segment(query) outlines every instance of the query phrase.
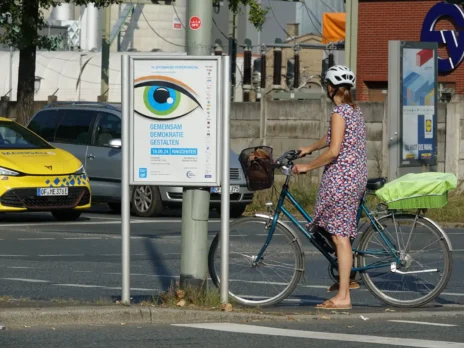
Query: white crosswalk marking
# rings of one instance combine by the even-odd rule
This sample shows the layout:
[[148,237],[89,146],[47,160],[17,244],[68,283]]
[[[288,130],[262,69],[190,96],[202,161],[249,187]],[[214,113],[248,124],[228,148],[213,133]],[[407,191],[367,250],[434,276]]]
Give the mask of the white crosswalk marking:
[[241,324],[225,323],[206,323],[204,324],[173,324],[173,326],[211,330],[226,332],[261,335],[277,336],[301,338],[315,339],[331,341],[353,342],[362,343],[381,344],[386,345],[407,347],[430,348],[444,347],[451,348],[464,348],[464,343],[452,342],[433,340],[414,339],[394,337],[386,337],[365,335],[349,334],[344,334],[328,332],[321,332],[285,329],[270,327],[257,326]]

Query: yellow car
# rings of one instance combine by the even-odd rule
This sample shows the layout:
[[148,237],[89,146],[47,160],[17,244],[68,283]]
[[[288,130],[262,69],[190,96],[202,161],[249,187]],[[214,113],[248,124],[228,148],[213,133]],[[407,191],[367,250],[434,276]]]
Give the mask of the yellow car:
[[83,210],[90,208],[91,204],[91,191],[89,181],[82,163],[75,157],[66,151],[56,148],[34,133],[14,121],[0,117],[0,212],[44,211],[51,212],[56,219],[62,221],[70,221],[78,219]]

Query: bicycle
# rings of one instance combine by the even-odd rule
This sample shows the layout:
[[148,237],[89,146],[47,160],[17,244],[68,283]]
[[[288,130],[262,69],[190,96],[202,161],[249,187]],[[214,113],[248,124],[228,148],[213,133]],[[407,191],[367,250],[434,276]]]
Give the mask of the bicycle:
[[[304,224],[310,224],[313,220],[289,191],[293,162],[299,158],[300,151],[286,151],[276,162],[271,161],[273,148],[262,146],[243,150],[240,156],[250,189],[258,190],[272,187],[274,183],[274,169],[280,169],[286,177],[275,210],[272,203],[265,204],[269,210],[269,214],[259,214],[235,220],[230,224],[229,269],[229,296],[239,304],[247,306],[271,306],[279,303],[288,297],[298,285],[305,271],[305,254],[301,240],[296,232],[299,230],[309,241],[329,262],[329,275],[336,282],[338,265],[333,242],[327,232],[308,230],[284,206],[285,201],[289,202],[304,219]],[[375,211],[370,211],[366,205],[368,196],[385,185],[386,178],[368,179],[366,190],[360,202],[357,217],[358,230],[361,236],[351,240],[353,253],[353,262],[352,275],[360,274],[362,282],[373,295],[386,304],[395,307],[420,307],[435,299],[445,288],[451,275],[452,263],[452,248],[449,238],[439,225],[424,215],[421,209],[414,213],[389,209],[381,202]],[[425,231],[429,231],[436,241],[432,243],[426,242],[426,246],[437,244],[441,249],[442,266],[425,268],[423,263],[437,254],[433,252],[423,252],[425,248],[416,251],[411,245],[414,239],[424,240]],[[213,240],[209,249],[208,260],[209,273],[215,286],[220,287],[220,266],[215,264],[215,257],[220,258],[219,232]],[[268,265],[278,280],[265,276],[263,281],[257,281],[246,276],[243,280],[235,279],[243,274],[243,271],[234,275],[235,266],[233,261],[241,261],[244,267],[263,275],[263,268]],[[250,235],[232,234],[239,228],[256,222],[265,230],[261,235],[254,230]],[[430,282],[421,287],[411,277],[440,275],[437,285],[430,289]],[[269,158],[247,165],[245,159],[258,148],[262,151],[267,151]],[[399,289],[400,283],[395,279],[388,279],[389,276],[401,277],[404,285],[410,283],[416,289],[412,295],[419,294],[419,298],[410,298],[411,294]],[[273,254],[267,253],[273,246],[290,246],[290,251],[275,253],[276,261],[272,261]],[[239,246],[247,249],[242,252],[235,252],[232,244],[239,236],[246,237]],[[376,276],[384,276],[388,277],[381,284],[393,286],[393,290],[382,290],[376,282]],[[367,217],[368,226],[364,232],[359,225],[363,212]],[[405,234],[400,228],[401,223],[412,225],[410,232]],[[286,239],[287,244],[270,243],[281,236]],[[369,243],[377,237],[377,249],[369,249]],[[268,285],[278,291],[273,295],[263,288]],[[292,264],[283,263],[283,259],[288,256],[293,258]],[[285,270],[290,270],[290,277],[286,279],[283,274]],[[417,257],[422,254],[426,261],[419,262]],[[285,221],[280,218],[281,214],[285,215],[290,221]],[[416,264],[423,268],[419,270],[412,269]],[[394,227],[393,234],[389,233],[390,224]],[[374,258],[374,262],[366,262],[368,257]],[[397,298],[406,294],[405,300]],[[257,166],[254,173],[250,166]],[[421,226],[420,230],[415,230],[415,226]],[[258,247],[252,241],[257,239]],[[265,238],[263,245],[260,236]],[[257,291],[256,295],[248,294]]]

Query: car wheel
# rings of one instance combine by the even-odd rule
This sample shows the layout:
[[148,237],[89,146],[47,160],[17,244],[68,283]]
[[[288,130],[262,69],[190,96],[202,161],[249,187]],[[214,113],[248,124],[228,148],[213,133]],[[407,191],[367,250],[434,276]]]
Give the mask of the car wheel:
[[232,206],[234,207],[230,207],[230,217],[233,218],[238,218],[242,216],[246,209],[246,206]]
[[58,211],[53,211],[51,212],[55,219],[59,221],[74,221],[78,219],[81,215],[82,213],[81,211],[73,210],[60,210]]
[[121,203],[108,203],[109,208],[115,213],[120,214],[122,210]]
[[161,196],[159,190],[156,186],[136,186],[133,191],[132,195],[131,204],[131,209],[134,215],[141,217],[155,217],[160,215],[163,210],[163,204],[161,200]]

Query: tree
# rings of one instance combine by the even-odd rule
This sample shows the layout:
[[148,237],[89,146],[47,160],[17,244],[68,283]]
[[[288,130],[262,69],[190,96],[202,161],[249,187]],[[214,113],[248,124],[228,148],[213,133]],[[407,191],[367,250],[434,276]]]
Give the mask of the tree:
[[[19,68],[17,92],[17,101],[20,108],[17,121],[22,124],[26,124],[33,113],[36,50],[38,48],[42,48],[54,51],[59,43],[60,38],[51,38],[47,36],[40,35],[40,31],[46,25],[42,11],[51,7],[61,5],[61,1],[69,3],[71,0],[58,1],[56,0],[0,0],[0,27],[3,32],[0,36],[0,43],[6,44],[19,50]],[[123,0],[73,0],[73,3],[78,6],[94,3],[96,7],[100,8],[112,4],[119,4]]]
[[[269,12],[269,8],[263,8],[260,3],[256,0],[229,0],[228,2],[229,10],[236,14],[240,11],[240,6],[249,6],[250,10],[249,11],[249,22],[253,24],[258,31],[261,31],[265,21],[267,13]],[[214,3],[219,0],[213,0]]]
[[[75,5],[80,6],[94,3],[97,8],[104,7],[113,4],[118,4],[123,2],[123,0],[13,0],[0,0],[0,43],[6,44],[19,50],[20,54],[19,61],[19,67],[17,91],[17,99],[19,107],[18,117],[17,121],[22,124],[26,124],[31,116],[33,112],[36,52],[37,48],[55,50],[60,41],[60,38],[53,38],[39,34],[46,24],[42,10],[52,7],[60,6],[62,2],[68,3],[72,1]],[[229,9],[235,13],[239,12],[241,6],[250,6],[249,21],[259,30],[261,30],[268,10],[264,8],[255,0],[229,0]]]

